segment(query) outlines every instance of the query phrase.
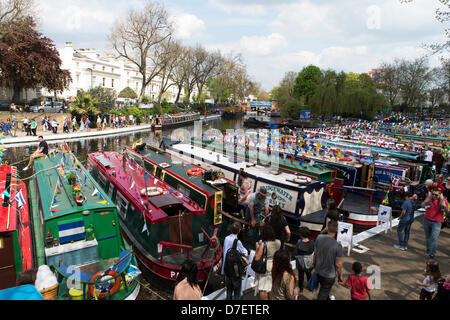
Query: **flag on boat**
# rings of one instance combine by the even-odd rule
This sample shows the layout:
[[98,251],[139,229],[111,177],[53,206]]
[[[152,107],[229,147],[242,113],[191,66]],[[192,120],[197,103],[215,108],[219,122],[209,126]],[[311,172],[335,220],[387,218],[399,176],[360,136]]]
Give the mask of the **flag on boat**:
[[93,191],[92,196],[95,196],[98,192],[98,191],[95,187],[94,185],[93,189],[94,187],[94,193]]
[[5,196],[9,198],[11,197],[8,191],[5,189],[1,195],[2,195],[2,199],[4,199]]
[[26,203],[26,202],[23,197],[22,192],[22,190],[20,190],[15,196],[14,198],[17,202],[18,208],[22,208]]
[[58,225],[59,239],[60,243],[65,243],[78,240],[81,240],[85,238],[85,229],[84,220],[77,220],[79,221],[75,221]]

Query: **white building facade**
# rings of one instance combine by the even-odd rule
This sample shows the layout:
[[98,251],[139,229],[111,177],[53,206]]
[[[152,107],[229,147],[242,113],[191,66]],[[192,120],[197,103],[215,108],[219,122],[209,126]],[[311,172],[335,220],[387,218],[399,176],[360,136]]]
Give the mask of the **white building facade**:
[[[139,97],[142,85],[142,77],[137,67],[128,60],[121,57],[118,58],[111,54],[103,56],[97,53],[95,49],[74,49],[71,42],[66,42],[65,47],[57,49],[62,61],[61,69],[69,70],[71,75],[72,79],[68,89],[61,93],[57,93],[57,100],[74,101],[79,89],[86,91],[98,86],[114,90],[117,95],[125,88],[129,87],[135,91]],[[30,90],[25,90],[21,95],[21,100],[27,102],[35,98],[41,99],[41,101],[54,99],[55,93],[43,88],[37,88]],[[155,102],[158,98],[161,86],[161,79],[157,76],[145,89],[144,95]],[[178,93],[177,87],[173,84],[162,96],[169,102],[174,102]],[[12,89],[4,88],[0,87],[0,101],[8,101],[12,95]],[[184,97],[184,90],[182,90],[179,100],[181,102]],[[192,97],[197,93],[193,92]]]

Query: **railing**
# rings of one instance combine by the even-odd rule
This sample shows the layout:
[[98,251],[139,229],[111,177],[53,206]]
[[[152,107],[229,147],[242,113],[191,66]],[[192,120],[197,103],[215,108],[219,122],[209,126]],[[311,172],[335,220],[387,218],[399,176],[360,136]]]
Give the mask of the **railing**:
[[162,250],[161,254],[160,263],[163,263],[163,259],[165,248],[176,248],[186,250],[186,259],[189,260],[190,251],[194,248],[192,246],[174,243],[161,241],[160,243],[162,246]]

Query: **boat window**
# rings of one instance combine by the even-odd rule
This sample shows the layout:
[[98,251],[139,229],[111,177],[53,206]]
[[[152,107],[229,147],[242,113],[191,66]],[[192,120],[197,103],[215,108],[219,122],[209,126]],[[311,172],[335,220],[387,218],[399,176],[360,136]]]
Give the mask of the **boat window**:
[[108,196],[111,200],[113,197],[113,192],[115,188],[114,187],[111,183],[109,183]]
[[104,177],[102,173],[99,173],[99,174],[98,178],[99,176],[98,182],[101,188],[104,189],[106,188],[106,181],[107,181],[105,177]]
[[128,206],[128,202],[124,199],[120,193],[117,193],[116,198],[116,202],[118,209],[121,214],[125,214],[127,211]]

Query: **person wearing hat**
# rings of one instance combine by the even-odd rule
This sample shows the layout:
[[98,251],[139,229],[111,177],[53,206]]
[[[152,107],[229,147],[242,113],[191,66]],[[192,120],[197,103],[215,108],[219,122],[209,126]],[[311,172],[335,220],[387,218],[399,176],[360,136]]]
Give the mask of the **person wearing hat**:
[[267,189],[261,186],[257,192],[253,193],[249,196],[248,205],[246,212],[246,221],[251,223],[251,230],[254,242],[258,241],[259,230],[257,225],[269,214],[269,200],[267,196]]

